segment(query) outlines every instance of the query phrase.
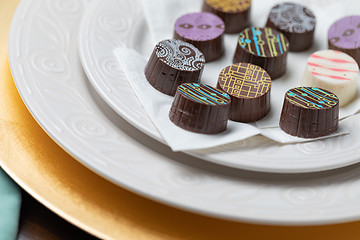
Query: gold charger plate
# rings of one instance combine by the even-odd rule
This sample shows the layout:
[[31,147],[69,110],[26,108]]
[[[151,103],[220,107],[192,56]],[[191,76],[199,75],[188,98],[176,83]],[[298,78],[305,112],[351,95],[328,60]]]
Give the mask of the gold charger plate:
[[226,221],[198,215],[172,208],[134,194],[107,181],[86,168],[60,148],[43,130],[32,117],[23,103],[16,89],[11,75],[7,58],[7,35],[11,19],[19,0],[14,1],[0,0],[0,26],[3,33],[0,38],[0,132],[2,137],[0,143],[0,163],[2,168],[24,189],[43,204],[63,218],[82,229],[100,238],[109,239],[250,239],[338,239],[340,235],[342,239],[358,239],[360,235],[360,222],[321,226],[302,227],[268,226]]

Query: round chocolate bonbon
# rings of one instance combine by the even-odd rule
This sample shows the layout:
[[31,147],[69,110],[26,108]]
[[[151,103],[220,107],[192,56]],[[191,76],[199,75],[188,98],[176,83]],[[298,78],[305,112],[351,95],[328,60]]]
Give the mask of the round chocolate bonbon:
[[191,44],[180,40],[172,39],[170,40],[163,40],[156,45],[150,58],[145,68],[145,75],[149,83],[155,88],[161,92],[168,95],[174,96],[177,88],[181,84],[187,82],[198,82],[202,74],[205,63],[205,58],[201,52]]
[[263,28],[251,27],[243,30],[240,34],[237,46],[233,60],[233,63],[242,62],[252,63],[261,67],[269,74],[272,79],[276,79],[284,74],[286,70],[286,65],[287,55],[289,47],[289,43],[285,36],[281,33],[271,28]]
[[202,12],[198,13],[192,13],[184,15],[177,19],[175,23],[174,34],[174,38],[182,40],[190,43],[196,47],[204,54],[206,62],[209,62],[218,58],[224,53],[223,40],[224,27],[224,23],[221,18],[220,18],[214,14],[206,12]]
[[359,70],[359,68],[355,60],[347,54],[336,50],[321,50],[312,54],[308,59],[303,78],[301,82],[301,86],[319,87],[335,93],[339,99],[340,107],[344,106],[353,100],[357,93],[357,85]]
[[280,121],[280,126],[283,131],[293,136],[305,138],[314,138],[328,135],[334,132],[338,129],[339,113],[339,101],[336,95],[333,93],[323,89],[315,87],[297,87],[287,91],[285,95]]
[[207,85],[195,83],[184,83],[179,86],[176,92],[175,97],[170,110],[169,115],[170,120],[176,125],[186,130],[199,133],[214,134],[226,131],[231,100],[229,95],[222,91]]
[[346,53],[354,58],[360,67],[360,40],[359,42],[360,36],[360,16],[348,16],[338,20],[332,24],[328,31],[328,45],[330,49],[341,51]]
[[306,50],[311,47],[313,40],[314,33],[316,22],[315,16],[311,10],[302,5],[293,3],[281,3],[276,5],[271,9],[267,22],[266,27],[270,27],[279,31],[283,33],[288,40],[290,45],[289,48],[290,51],[302,51]]
[[225,25],[225,33],[238,33],[249,25],[249,21],[251,5],[251,0],[204,0],[202,10],[204,11],[213,13],[217,15],[224,21]]
[[264,117],[270,111],[270,100],[271,78],[265,70],[255,65],[247,63],[237,63],[226,67],[221,72],[218,79],[217,88],[222,90],[230,95],[232,100],[229,119],[240,122],[251,122],[256,121]]

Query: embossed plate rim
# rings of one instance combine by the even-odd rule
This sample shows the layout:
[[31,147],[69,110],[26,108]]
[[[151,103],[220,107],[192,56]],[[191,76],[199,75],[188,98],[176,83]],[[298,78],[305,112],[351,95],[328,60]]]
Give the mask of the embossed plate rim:
[[[77,31],[77,21],[82,14],[87,1],[69,1],[69,9],[61,14],[49,11],[48,7],[52,7],[60,2],[48,1],[22,0],[16,12],[11,26],[9,44],[9,61],[14,80],[24,102],[38,122],[57,143],[83,164],[105,178],[130,190],[155,200],[183,209],[207,215],[240,221],[274,224],[299,225],[322,224],[355,220],[360,218],[359,200],[360,190],[359,165],[330,172],[294,176],[272,175],[237,170],[214,165],[180,153],[173,153],[166,147],[143,134],[115,114],[113,117],[120,122],[118,127],[111,122],[89,93],[86,77],[83,75],[77,54],[77,39],[73,36]],[[36,48],[44,49],[50,64],[65,52],[57,51],[58,56],[53,55],[53,40],[57,29],[62,29],[58,37],[68,40],[64,60],[71,71],[70,81],[61,81],[57,71],[49,72],[51,77],[31,78],[32,74],[39,73],[39,68],[31,68],[26,50],[34,46],[31,37],[35,37]],[[85,112],[82,120],[98,121],[111,130],[105,137],[94,132],[93,139],[88,135],[80,134],[72,128],[65,128],[69,122],[63,121],[64,111],[70,109],[72,113]],[[117,149],[115,161],[109,161],[110,155],[98,154],[96,150],[102,150],[100,140],[114,139],[123,140],[117,145],[106,146]],[[35,18],[49,24],[58,19],[58,28],[47,27],[38,29],[31,21]],[[61,87],[44,96],[42,91],[57,84],[70,84]],[[349,124],[359,128],[360,116],[348,120]],[[55,95],[67,96],[68,91],[73,99],[60,98],[59,104]],[[77,102],[79,96],[84,96],[87,102],[81,103]],[[76,225],[82,225],[74,219],[69,219]],[[50,109],[51,103],[58,107]],[[47,97],[45,103],[40,96]],[[80,4],[76,12],[76,4]],[[49,80],[54,80],[48,86]],[[91,127],[86,130],[95,130]],[[46,37],[47,42],[41,37]],[[58,66],[51,64],[47,66]]]

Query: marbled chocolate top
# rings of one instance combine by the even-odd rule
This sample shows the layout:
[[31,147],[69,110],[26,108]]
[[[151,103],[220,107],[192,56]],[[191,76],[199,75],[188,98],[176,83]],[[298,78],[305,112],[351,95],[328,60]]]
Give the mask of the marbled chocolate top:
[[177,19],[175,26],[175,30],[178,35],[184,38],[197,41],[205,41],[214,39],[220,36],[224,31],[224,24],[223,20],[216,15],[211,13],[205,12],[198,13],[192,13],[184,15]]
[[259,28],[251,27],[243,30],[240,34],[238,44],[245,50],[252,54],[257,56],[268,57],[275,57],[283,54],[288,51],[289,43],[285,36],[281,33],[271,28]]
[[333,23],[329,29],[328,34],[328,39],[331,43],[337,47],[345,49],[353,49],[360,48],[360,16],[348,16],[338,20],[334,23]]
[[195,83],[183,83],[185,84],[181,84],[178,88],[178,91],[183,95],[191,99],[196,102],[209,105],[224,105],[229,103],[230,101],[230,96],[226,93],[220,90],[214,88],[208,85],[206,85]]
[[204,66],[205,62],[205,58],[202,52],[195,47],[191,44],[183,41],[174,39],[164,40],[158,43],[155,47],[155,52],[158,58],[163,62],[173,68],[184,71],[194,71],[201,70]]
[[339,103],[338,97],[334,94],[323,89],[318,88],[314,87],[297,87],[287,91],[285,96],[288,101],[296,105],[306,109],[327,109],[331,108]]
[[251,0],[206,0],[206,3],[214,9],[221,12],[230,13],[238,13],[246,11],[251,5]]
[[260,97],[269,91],[271,87],[271,79],[267,72],[263,69],[258,66],[248,63],[235,63],[223,69],[219,75],[218,84],[220,88],[232,96],[239,98],[243,98],[248,99]]
[[270,21],[277,27],[282,30],[292,33],[303,33],[313,31],[315,27],[316,22],[315,17],[312,11],[304,6],[298,4],[290,3],[282,3],[274,6],[271,10],[269,16]]

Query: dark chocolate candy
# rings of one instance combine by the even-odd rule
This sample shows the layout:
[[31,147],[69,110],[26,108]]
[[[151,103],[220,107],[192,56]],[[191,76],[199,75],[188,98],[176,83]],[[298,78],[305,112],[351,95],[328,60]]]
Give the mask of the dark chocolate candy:
[[271,28],[263,28],[251,27],[243,30],[240,34],[233,60],[233,63],[243,62],[250,63],[260,66],[262,68],[270,75],[271,79],[275,79],[281,76],[285,73],[286,69],[286,63],[289,46],[288,40],[286,38],[283,34]]
[[306,138],[314,138],[328,135],[336,131],[338,127],[339,115],[339,102],[338,98],[335,94],[323,89],[314,87],[297,87],[287,91],[285,95],[280,121],[280,126],[283,131],[291,135]]
[[156,45],[150,58],[145,68],[145,75],[149,83],[155,88],[161,92],[168,95],[174,96],[177,88],[181,84],[187,82],[198,82],[201,76],[205,62],[205,58],[201,52],[191,44],[180,40],[170,39],[172,40],[163,40]]
[[236,63],[224,68],[219,75],[217,88],[223,90],[231,96],[231,107],[229,117],[229,119],[240,122],[252,122],[262,118],[270,111],[270,100],[271,78],[265,70],[255,65],[247,63]]
[[359,42],[360,36],[360,16],[348,16],[338,20],[331,25],[328,32],[328,43],[329,49],[332,49],[344,52],[353,57],[360,67],[360,40]]
[[311,47],[313,40],[314,33],[316,22],[315,16],[311,10],[302,5],[293,3],[281,3],[276,5],[271,9],[267,22],[266,27],[270,27],[279,31],[285,35],[288,40],[290,45],[289,48],[290,51],[302,51],[306,50]]
[[220,57],[224,52],[223,42],[224,24],[223,20],[214,14],[206,12],[202,12],[198,13],[192,13],[184,15],[177,19],[175,23],[174,32],[174,39],[179,39],[190,43],[196,47],[204,54],[206,62],[212,61]]
[[176,125],[186,130],[199,133],[213,134],[221,132],[226,130],[231,100],[229,95],[222,91],[207,85],[192,83],[184,83],[179,86],[176,92],[175,97],[170,110],[169,115],[170,120]]
[[225,25],[225,33],[238,33],[249,25],[249,21],[251,5],[251,0],[204,0],[202,10],[204,11],[213,13],[217,15],[224,21]]

